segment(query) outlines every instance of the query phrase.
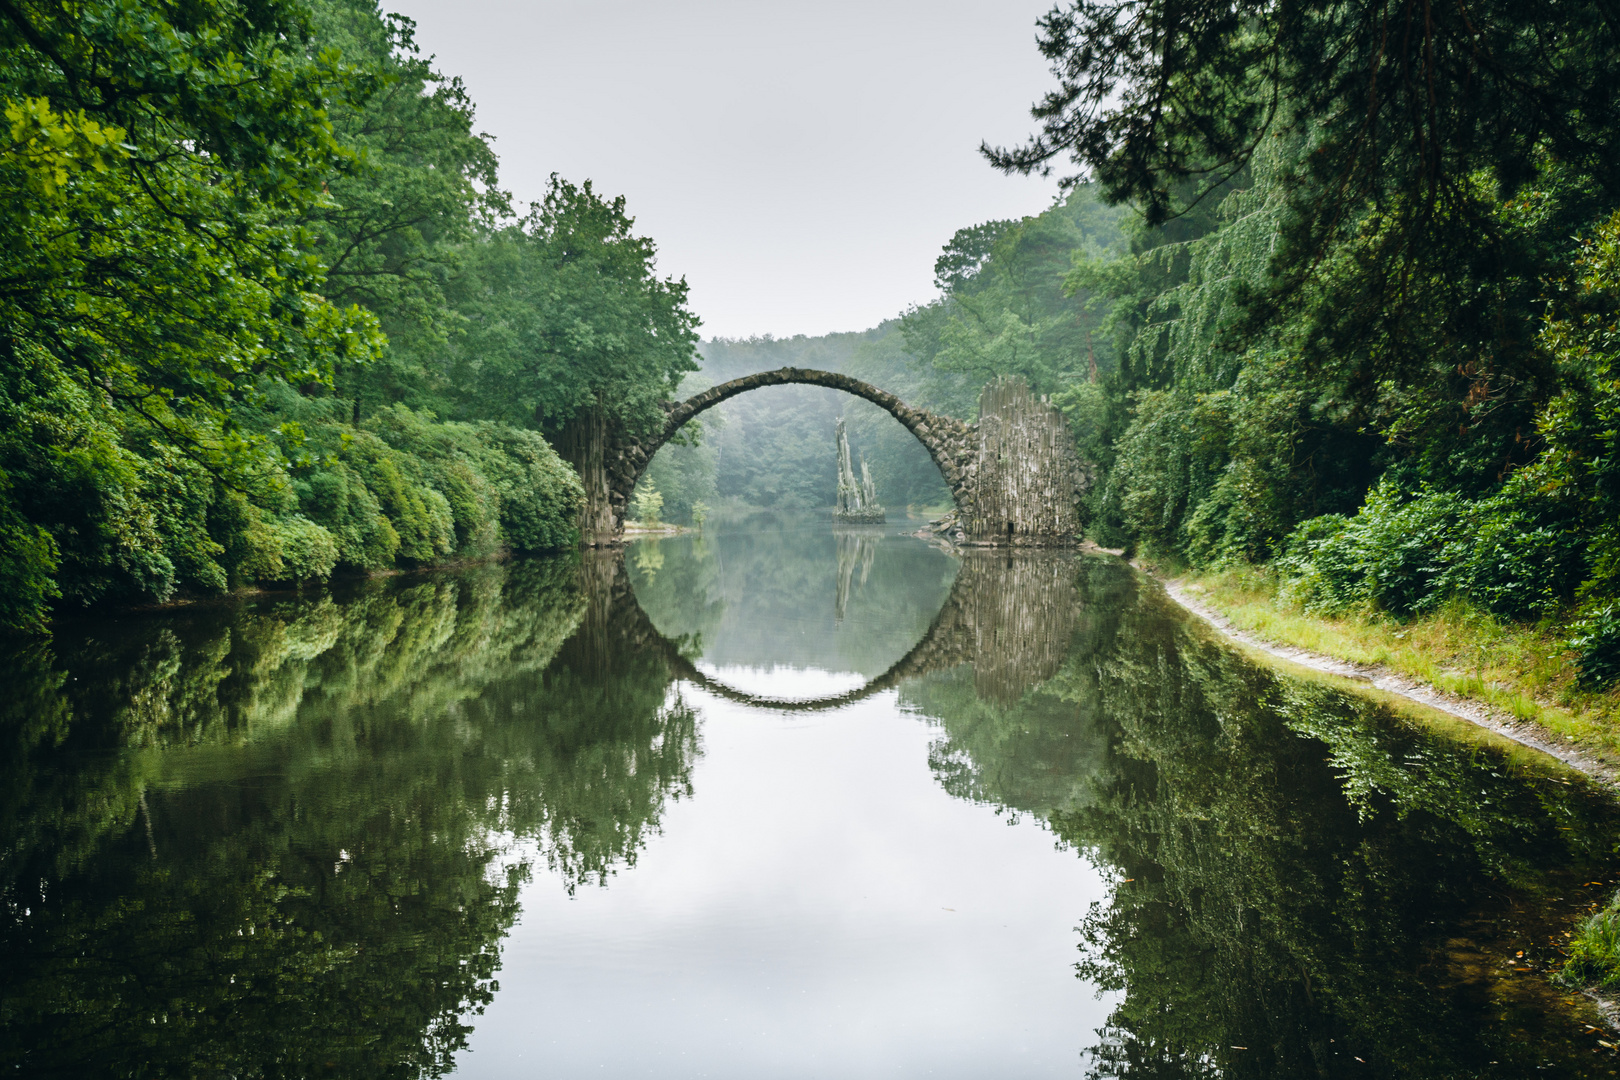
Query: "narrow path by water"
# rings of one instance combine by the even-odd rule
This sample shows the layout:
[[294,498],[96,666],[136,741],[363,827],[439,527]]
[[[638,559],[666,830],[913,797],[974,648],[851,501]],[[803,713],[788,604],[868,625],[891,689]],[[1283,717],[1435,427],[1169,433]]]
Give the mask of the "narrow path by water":
[[1541,725],[1513,716],[1510,712],[1440,690],[1431,684],[1408,678],[1382,665],[1359,664],[1296,647],[1279,644],[1241,628],[1188,591],[1184,583],[1174,579],[1158,579],[1168,596],[1233,642],[1257,652],[1314,671],[1343,677],[1383,692],[1399,696],[1460,719],[1548,755],[1586,775],[1613,785],[1620,785],[1620,767],[1583,752]]

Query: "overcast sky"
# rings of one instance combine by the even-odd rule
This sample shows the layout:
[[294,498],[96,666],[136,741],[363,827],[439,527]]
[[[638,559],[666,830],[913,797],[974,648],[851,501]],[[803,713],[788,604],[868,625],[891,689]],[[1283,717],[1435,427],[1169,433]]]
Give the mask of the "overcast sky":
[[550,172],[626,197],[639,231],[657,240],[661,273],[686,277],[706,338],[864,329],[932,296],[933,259],[955,230],[981,221],[1037,213],[1051,203],[1056,181],[1001,175],[978,156],[978,143],[1018,143],[1033,129],[1027,108],[1052,82],[1034,43],[1034,23],[1052,0],[836,0],[794,4],[736,0],[571,2],[548,0],[383,0],[384,7],[415,18],[423,51],[437,55],[440,70],[463,77],[478,107],[478,127],[495,137],[505,186],[523,203],[540,197]]

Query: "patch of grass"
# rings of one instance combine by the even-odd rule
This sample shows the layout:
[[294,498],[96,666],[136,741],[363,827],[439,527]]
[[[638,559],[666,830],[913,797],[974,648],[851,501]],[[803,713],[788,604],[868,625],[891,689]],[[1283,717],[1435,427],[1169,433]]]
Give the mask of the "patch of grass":
[[1381,665],[1410,678],[1429,683],[1447,692],[1503,709],[1522,720],[1536,722],[1554,734],[1611,758],[1620,756],[1620,685],[1601,692],[1580,686],[1574,655],[1564,647],[1570,628],[1554,618],[1535,624],[1506,623],[1459,600],[1429,614],[1402,621],[1371,609],[1339,616],[1317,616],[1289,598],[1278,577],[1265,567],[1242,566],[1187,574],[1181,578],[1189,593],[1226,617],[1236,626],[1268,640],[1360,664]]
[[1559,980],[1573,986],[1612,990],[1620,985],[1620,894],[1616,894],[1607,906],[1592,914],[1582,923],[1569,944],[1566,961]]

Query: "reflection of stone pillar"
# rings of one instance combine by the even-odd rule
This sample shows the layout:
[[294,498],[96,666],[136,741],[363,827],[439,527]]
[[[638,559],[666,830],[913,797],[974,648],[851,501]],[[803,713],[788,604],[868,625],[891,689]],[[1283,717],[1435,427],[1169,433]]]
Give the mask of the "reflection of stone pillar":
[[860,567],[860,584],[864,587],[874,562],[879,536],[862,531],[840,531],[836,531],[838,571],[835,605],[835,622],[842,622],[854,582],[854,573],[856,566]]
[[624,571],[622,553],[618,551],[605,552],[587,551],[581,555],[576,580],[585,605],[578,628],[565,644],[564,651],[574,667],[597,677],[605,677],[612,671],[616,645],[612,628],[623,605],[623,596],[628,594],[628,578]]
[[976,692],[981,698],[1006,703],[1018,700],[1026,690],[1053,677],[1062,662],[1075,627],[1079,600],[1075,583],[1077,568],[1074,557],[1060,552],[999,553],[967,551],[950,599],[961,608],[960,618],[972,628]]

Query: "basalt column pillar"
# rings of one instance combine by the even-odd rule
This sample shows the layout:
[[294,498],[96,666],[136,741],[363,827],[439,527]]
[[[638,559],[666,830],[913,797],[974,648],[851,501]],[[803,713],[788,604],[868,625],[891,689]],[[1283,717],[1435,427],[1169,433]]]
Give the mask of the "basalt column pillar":
[[978,457],[973,494],[965,516],[965,540],[1014,545],[1056,545],[1076,542],[1081,529],[1077,504],[1088,480],[1061,412],[1046,402],[1035,398],[1022,378],[1003,378],[989,384],[981,392],[979,421],[977,425]]

